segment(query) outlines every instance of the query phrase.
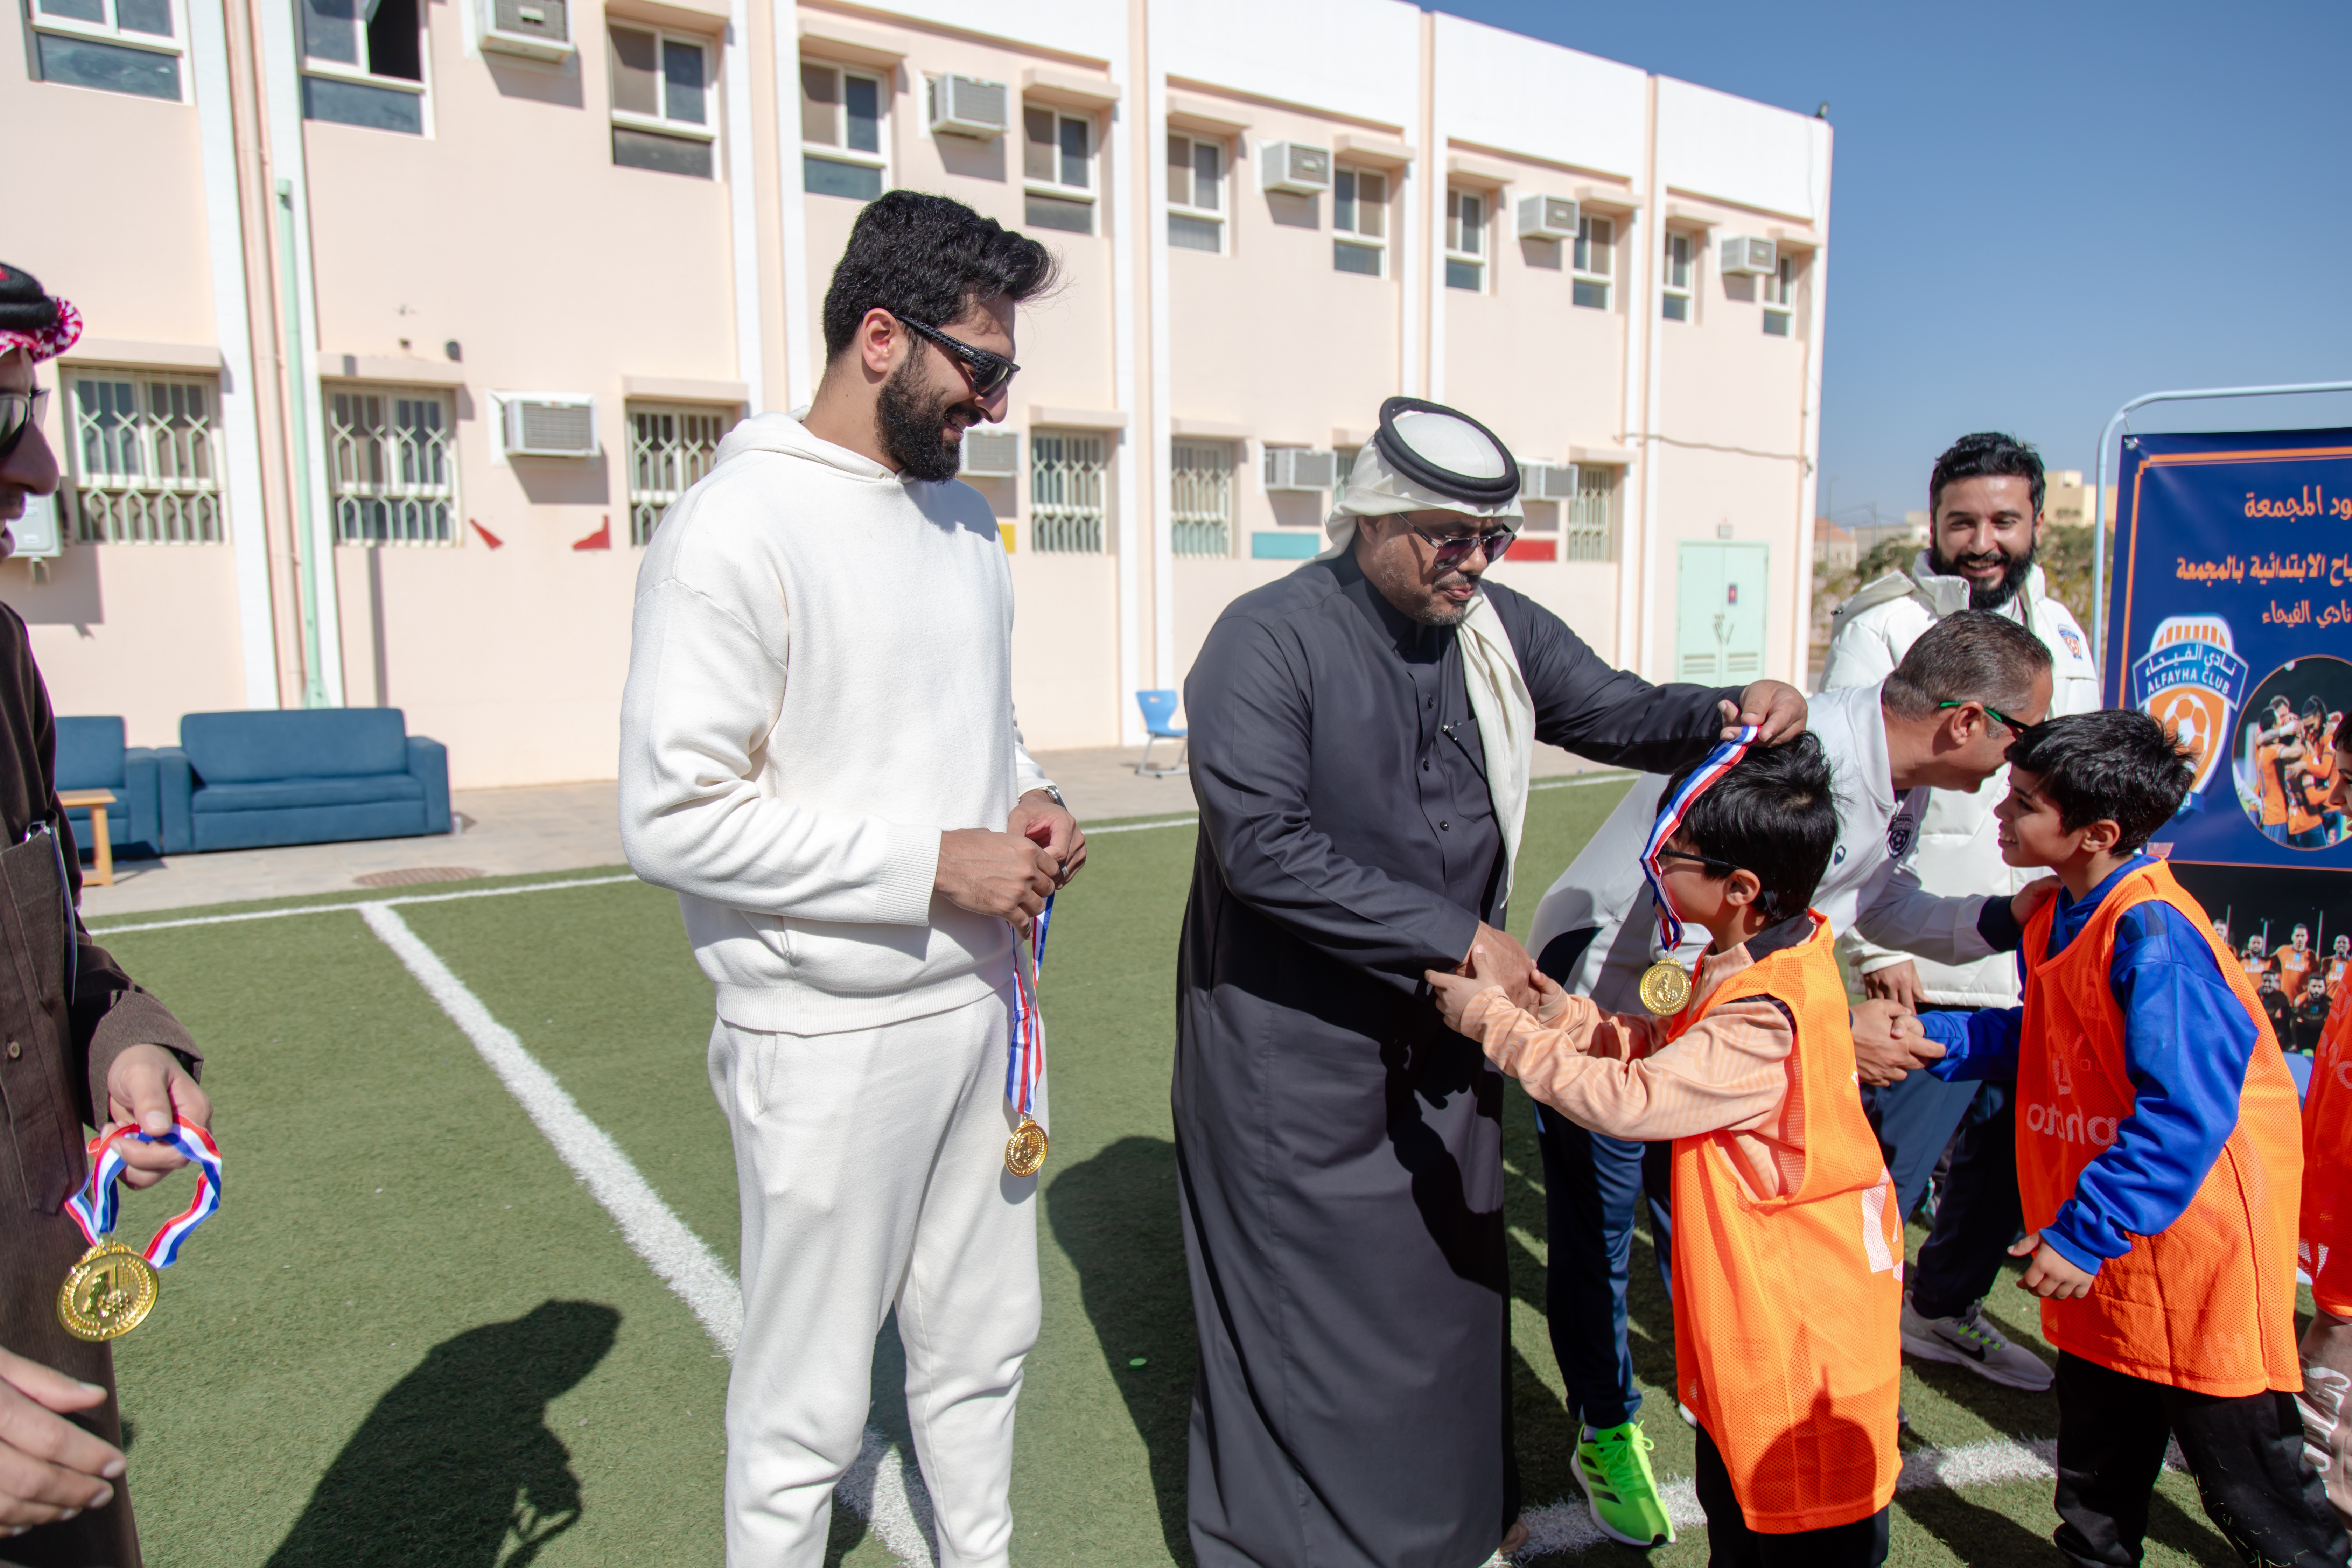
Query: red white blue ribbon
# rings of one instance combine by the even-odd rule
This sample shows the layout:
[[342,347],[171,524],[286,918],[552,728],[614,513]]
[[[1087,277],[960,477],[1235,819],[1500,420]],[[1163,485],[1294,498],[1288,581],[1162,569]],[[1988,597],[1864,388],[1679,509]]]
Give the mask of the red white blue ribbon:
[[1053,895],[1048,895],[1043,910],[1032,921],[1032,964],[1025,973],[1022,966],[1017,938],[1014,950],[1015,988],[1005,1093],[1016,1113],[1025,1118],[1031,1116],[1036,1087],[1044,1073],[1045,1041],[1035,983],[1040,974],[1053,905]]
[[1685,926],[1664,884],[1658,860],[1659,852],[1676,833],[1688,812],[1701,795],[1738,763],[1760,735],[1760,726],[1743,726],[1733,739],[1720,742],[1663,805],[1642,852],[1641,864],[1657,912],[1664,953],[1671,956],[1682,946]]
[[222,1157],[207,1131],[183,1120],[165,1137],[153,1138],[130,1124],[91,1140],[88,1149],[93,1163],[88,1185],[68,1198],[66,1207],[94,1247],[114,1228],[120,1202],[116,1184],[127,1165],[119,1144],[127,1137],[152,1143],[166,1143],[179,1151],[197,1167],[196,1188],[189,1207],[162,1227],[144,1249],[145,1259],[158,1269],[170,1267],[190,1234],[220,1207],[222,1197]]

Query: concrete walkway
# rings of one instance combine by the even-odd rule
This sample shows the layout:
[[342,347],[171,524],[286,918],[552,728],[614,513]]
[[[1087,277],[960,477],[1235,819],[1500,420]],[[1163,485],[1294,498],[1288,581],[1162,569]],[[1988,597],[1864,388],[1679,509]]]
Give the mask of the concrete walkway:
[[[161,860],[117,861],[114,887],[85,886],[81,910],[91,918],[253,900],[345,891],[476,877],[566,871],[623,863],[613,782],[453,793],[458,831],[450,835],[172,856]],[[1139,777],[1134,771],[1140,747],[1042,752],[1039,759],[1085,823],[1192,815],[1196,809],[1188,776]],[[1584,772],[1591,765],[1549,748],[1539,748],[1534,769],[1538,777]],[[1154,752],[1155,764],[1171,755],[1164,745]]]

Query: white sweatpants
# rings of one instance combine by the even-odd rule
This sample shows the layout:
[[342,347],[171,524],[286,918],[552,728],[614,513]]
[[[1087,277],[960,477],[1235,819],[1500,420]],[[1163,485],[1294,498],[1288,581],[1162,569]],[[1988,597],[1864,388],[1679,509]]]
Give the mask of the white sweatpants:
[[732,1129],[741,1210],[744,1326],[734,1361],[727,1406],[726,1529],[729,1568],[821,1568],[835,1486],[857,1456],[868,1417],[873,1342],[894,1305],[907,1360],[907,1400],[917,1454],[938,1527],[942,1568],[995,1568],[1007,1563],[1012,1525],[1008,1500],[1015,1399],[1040,1321],[1034,1178],[1013,1179],[1003,1167],[1003,1148],[1014,1121],[1003,1099],[1009,1006],[997,997],[877,1029],[814,1036],[756,1032],[718,1023],[708,1056],[713,1089]]

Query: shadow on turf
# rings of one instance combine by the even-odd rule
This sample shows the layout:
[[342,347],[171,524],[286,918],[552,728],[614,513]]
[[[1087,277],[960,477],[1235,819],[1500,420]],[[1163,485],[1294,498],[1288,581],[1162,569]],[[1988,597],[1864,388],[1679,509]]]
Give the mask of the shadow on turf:
[[528,1568],[550,1542],[579,1521],[583,1499],[569,1451],[546,1424],[548,1403],[579,1384],[613,1348],[622,1315],[605,1304],[550,1300],[522,1318],[479,1326],[441,1342],[381,1399],[322,1478],[307,1507],[268,1562],[268,1568]]

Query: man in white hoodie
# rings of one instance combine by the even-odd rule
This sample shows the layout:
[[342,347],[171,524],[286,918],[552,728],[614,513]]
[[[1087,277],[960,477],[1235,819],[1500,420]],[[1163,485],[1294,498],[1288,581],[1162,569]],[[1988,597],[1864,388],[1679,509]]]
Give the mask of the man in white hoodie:
[[[1839,611],[1822,679],[1822,691],[1878,684],[1932,626],[1958,610],[1990,611],[2017,620],[2049,649],[2053,661],[2052,718],[2084,713],[2102,707],[2097,668],[2075,616],[2049,593],[2034,554],[2046,537],[2043,465],[2032,447],[1997,432],[1965,436],[1938,458],[1930,477],[1931,538],[1907,571],[1891,574],[1860,589]],[[1981,1319],[1977,1306],[1996,1278],[2019,1222],[2013,1127],[2006,1085],[1953,1084],[1920,1071],[1866,1092],[1905,1215],[1917,1205],[1936,1163],[1973,1106],[1975,1118],[1956,1152],[1934,1229],[1910,1279],[1903,1321],[1905,1345],[1914,1356],[1964,1365],[1997,1383],[2034,1390],[2050,1386],[2048,1366]],[[2036,875],[2007,867],[1995,840],[1994,806],[2006,795],[2006,769],[1977,792],[1932,791],[1912,861],[1923,888],[1939,895],[2014,894]],[[2016,1006],[2020,996],[2016,963],[2007,954],[1960,963],[1932,962],[1845,932],[1840,946],[1868,994],[1918,1010]]]
[[1034,1173],[1007,1145],[1024,1113],[1046,1122],[1042,1081],[1029,1104],[1007,1100],[1017,936],[1085,858],[1084,836],[1021,741],[1010,695],[1011,579],[988,502],[955,479],[963,429],[1003,417],[1013,365],[1014,306],[1052,286],[1056,263],[1042,247],[946,198],[893,191],[861,213],[824,303],[827,366],[803,416],[761,415],[730,434],[712,469],[665,517],[640,572],[622,722],[620,818],[630,863],[645,879],[677,890],[689,939],[718,994],[709,1073],[734,1139],[740,1206],[743,1321],[727,1404],[726,1542],[734,1568],[816,1568],[824,1557],[834,1488],[861,1447],[876,1337],[894,1308],[906,1352],[908,1412],[946,1568],[989,1568],[1007,1563],[1013,1406],[1039,1322]]

